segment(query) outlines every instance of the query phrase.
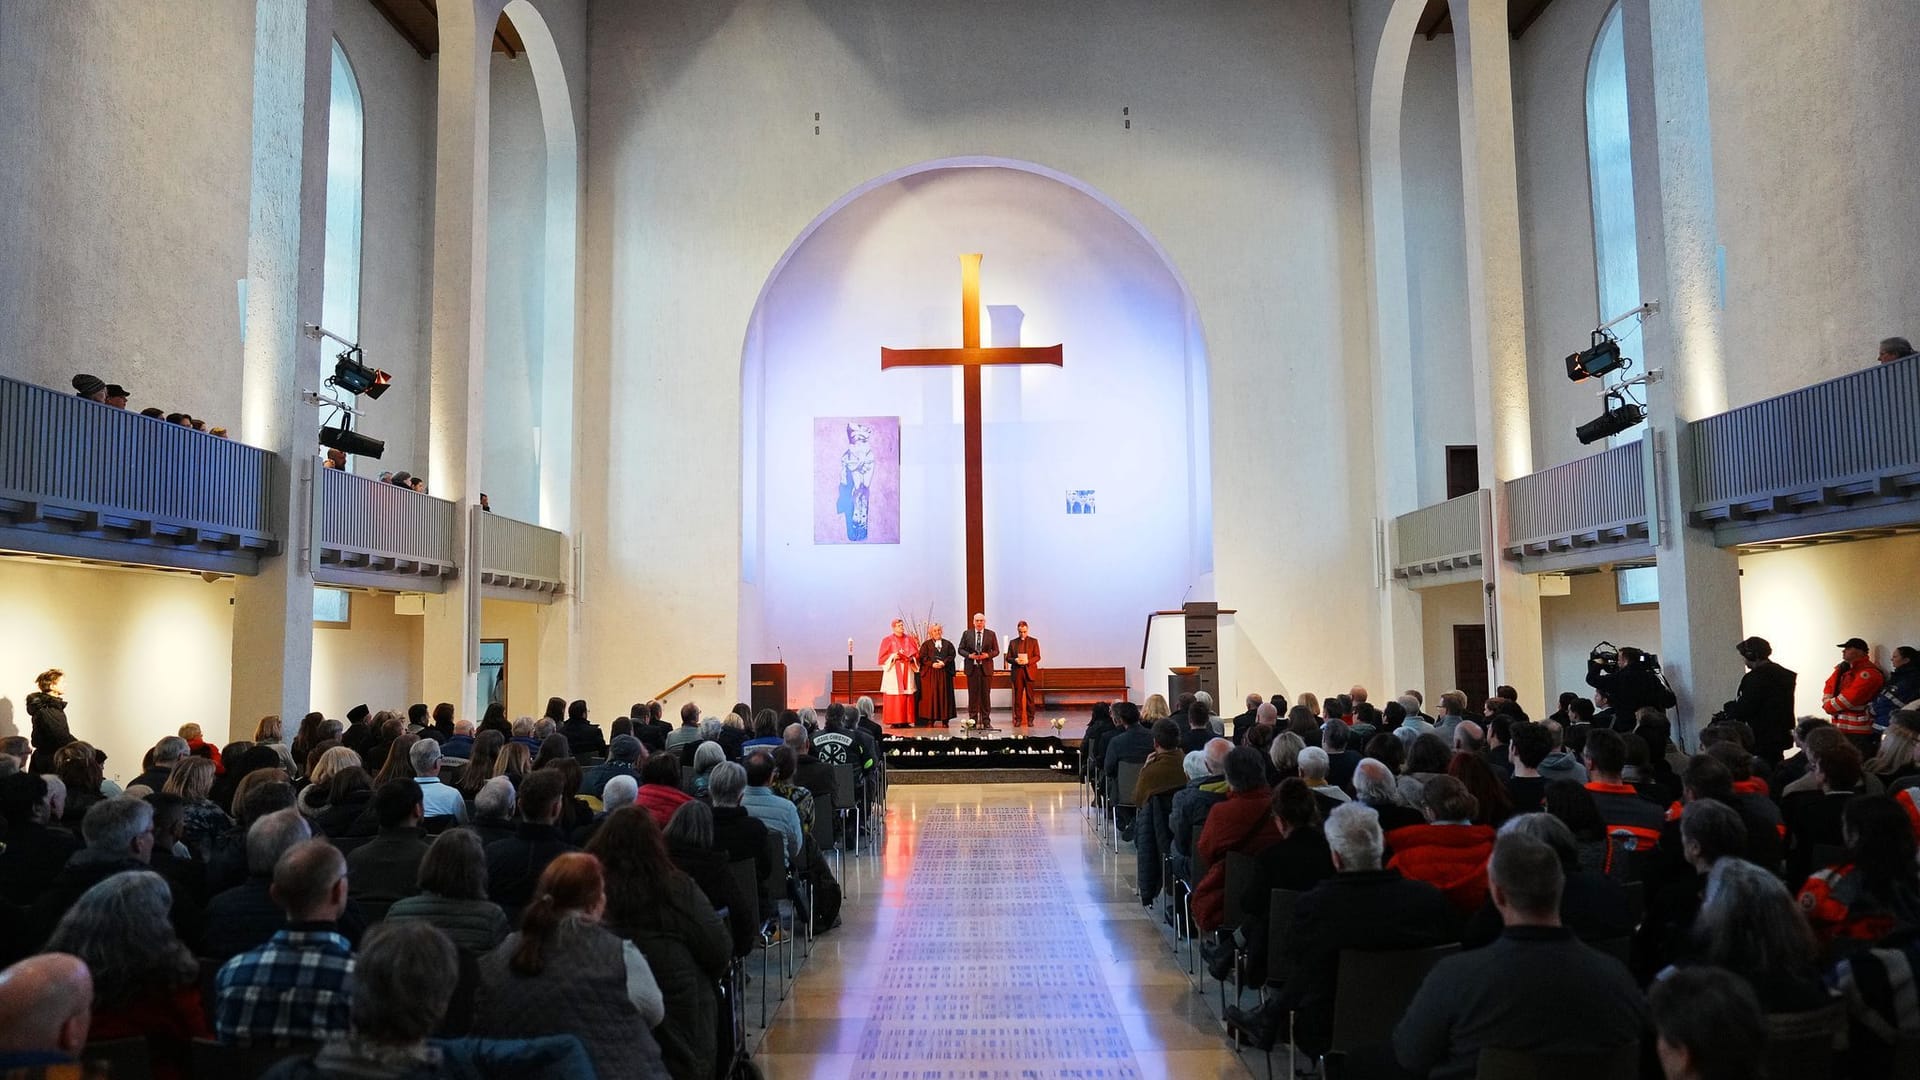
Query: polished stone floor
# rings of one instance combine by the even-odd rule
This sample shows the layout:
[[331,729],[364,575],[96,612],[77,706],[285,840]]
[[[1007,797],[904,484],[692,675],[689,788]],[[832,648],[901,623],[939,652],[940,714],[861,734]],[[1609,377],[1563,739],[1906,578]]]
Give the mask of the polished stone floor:
[[1245,1078],[1251,1074],[1228,1047],[1211,1007],[1131,890],[1132,850],[1116,855],[1104,850],[1087,829],[1074,784],[894,786],[880,854],[845,858],[843,926],[820,939],[755,1055],[770,1080],[849,1077],[870,1080],[1150,1080],[1157,1078]]

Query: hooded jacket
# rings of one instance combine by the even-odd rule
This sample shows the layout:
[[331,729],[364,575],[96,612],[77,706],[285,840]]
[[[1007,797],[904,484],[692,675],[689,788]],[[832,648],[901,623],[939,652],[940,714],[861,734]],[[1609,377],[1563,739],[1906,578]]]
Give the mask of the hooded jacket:
[[1474,913],[1485,903],[1487,896],[1486,869],[1493,847],[1496,832],[1492,826],[1423,824],[1394,829],[1386,838],[1387,845],[1394,853],[1386,866],[1412,880],[1424,881],[1440,889],[1456,911],[1464,915]]

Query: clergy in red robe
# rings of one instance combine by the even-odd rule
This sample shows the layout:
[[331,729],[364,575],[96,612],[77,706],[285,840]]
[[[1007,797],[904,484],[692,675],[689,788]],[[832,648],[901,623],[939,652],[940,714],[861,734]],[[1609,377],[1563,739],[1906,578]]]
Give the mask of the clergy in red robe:
[[892,622],[890,635],[881,642],[877,661],[881,669],[881,693],[883,697],[883,721],[887,727],[911,727],[914,721],[915,670],[918,662],[919,645],[905,630],[903,620],[897,619]]
[[1041,654],[1037,639],[1028,636],[1028,624],[1023,621],[1017,624],[1017,636],[1007,643],[1005,653],[1008,659],[1013,692],[1013,723],[1015,727],[1031,726]]
[[918,660],[920,689],[917,723],[921,726],[930,726],[935,723],[948,725],[955,713],[954,674],[957,658],[957,650],[952,642],[944,639],[942,625],[934,623],[928,626],[928,639],[921,644]]

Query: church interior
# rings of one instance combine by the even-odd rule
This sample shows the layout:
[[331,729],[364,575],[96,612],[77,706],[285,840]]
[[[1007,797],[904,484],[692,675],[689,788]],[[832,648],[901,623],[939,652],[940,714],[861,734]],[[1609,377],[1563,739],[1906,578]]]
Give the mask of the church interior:
[[[102,886],[60,890],[138,800],[163,841],[136,862],[167,878],[192,996],[206,1020],[159,1022],[93,982],[93,1036],[0,1037],[0,1075],[30,1051],[113,1064],[111,1076],[357,1076],[343,1060],[385,1039],[492,1076],[467,1043],[511,1041],[535,1075],[800,1078],[1544,1076],[1578,1057],[1591,1077],[1732,1077],[1756,1047],[1807,1076],[1920,1076],[1920,1011],[1875,1002],[1862,964],[1920,962],[1920,622],[1901,583],[1920,577],[1920,5],[1905,0],[277,0],[0,0],[0,935],[0,1008],[74,975],[50,960]],[[429,1033],[234,1034],[226,962],[200,939],[219,884],[249,887],[276,931],[282,868],[340,866],[339,944],[364,968],[413,948],[363,896],[360,844],[413,843],[401,894],[427,895],[428,851],[478,831],[501,933],[478,950],[455,934],[461,986]],[[763,820],[777,862],[737,955],[705,974],[631,924],[670,905],[606,838],[630,824],[663,859],[684,840],[729,869],[722,832]],[[497,976],[544,994],[512,949],[543,934],[563,867],[604,882],[602,924],[628,940],[623,1052],[584,1018],[487,1026]],[[1354,927],[1310,921],[1312,893],[1364,873],[1434,882],[1412,832],[1476,831],[1439,937],[1313,952]],[[1514,1036],[1441,1015],[1478,978],[1496,1017],[1536,972],[1594,961],[1625,991]],[[1723,871],[1689,812],[1724,781],[1746,831],[1779,836]],[[1420,946],[1419,970],[1376,968],[1371,1026],[1339,1010],[1347,957]],[[1743,969],[1712,950],[1775,931],[1807,946],[1801,968]],[[496,895],[514,829],[559,831],[514,904]],[[1544,849],[1572,938],[1545,942],[1521,882]],[[1621,934],[1576,926],[1575,893],[1628,909]],[[341,834],[322,825],[349,772],[369,809]],[[558,825],[524,795],[544,768],[566,773]],[[423,788],[412,825],[379,809],[396,778]],[[1792,925],[1703,929],[1746,887],[1738,906]],[[1489,978],[1524,947],[1585,951]],[[257,855],[276,813],[305,845]],[[679,757],[664,793],[645,762]]]

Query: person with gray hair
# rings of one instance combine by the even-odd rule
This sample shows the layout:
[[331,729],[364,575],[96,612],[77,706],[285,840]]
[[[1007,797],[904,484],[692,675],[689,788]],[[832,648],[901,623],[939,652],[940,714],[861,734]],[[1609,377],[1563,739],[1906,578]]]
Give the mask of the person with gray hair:
[[[1176,878],[1191,884],[1191,861],[1195,836],[1213,807],[1226,798],[1228,787],[1224,776],[1226,759],[1235,747],[1228,739],[1214,738],[1198,754],[1203,772],[1196,776],[1188,769],[1189,782],[1174,794],[1169,819],[1171,860]],[[1188,754],[1186,759],[1189,764],[1196,754]]]
[[746,769],[737,763],[723,761],[712,766],[708,775],[708,790],[712,804],[715,808],[728,808],[739,807],[747,784]]
[[158,1064],[186,1072],[193,1038],[210,1035],[200,1003],[197,960],[168,923],[172,894],[167,881],[155,872],[143,870],[111,875],[88,889],[63,916],[45,946],[46,951],[70,954],[85,962],[94,979],[92,1037],[103,1039],[144,1037]]
[[710,770],[708,789],[712,810],[715,847],[726,852],[730,863],[752,858],[756,861],[757,880],[765,881],[773,869],[767,838],[772,834],[765,823],[753,816],[741,803],[747,784],[747,774],[744,766],[731,762],[722,762]]
[[[1689,945],[1674,966],[1710,965],[1730,971],[1748,980],[1768,1014],[1810,1011],[1830,1003],[1822,981],[1817,940],[1795,898],[1774,874],[1738,857],[1719,859],[1708,873],[1706,886]],[[1669,968],[1656,977],[1666,977],[1674,968]]]
[[482,784],[475,796],[470,826],[481,837],[483,844],[511,836],[515,831],[514,817],[517,803],[517,794],[511,779],[498,775]]
[[1329,1048],[1340,951],[1346,950],[1380,951],[1429,947],[1455,941],[1456,917],[1438,889],[1383,868],[1384,840],[1377,814],[1363,803],[1351,802],[1334,809],[1323,824],[1335,874],[1297,898],[1284,949],[1291,975],[1276,995],[1258,1009],[1228,1008],[1226,1017],[1229,1027],[1262,1049],[1270,1049],[1278,1035],[1286,1033],[1285,1014],[1294,1012],[1293,1041],[1307,1055],[1323,1055]]
[[609,780],[602,794],[603,814],[609,814],[618,809],[632,804],[636,801],[640,785],[631,775],[618,775]]
[[151,753],[151,766],[134,780],[130,786],[145,786],[155,793],[163,790],[175,764],[190,752],[186,740],[176,735],[168,735],[157,741]]
[[1883,364],[1902,360],[1914,355],[1916,351],[1906,337],[1893,336],[1880,340],[1877,362]]
[[1338,806],[1349,801],[1349,795],[1328,782],[1330,762],[1328,753],[1322,747],[1305,747],[1298,752],[1299,778],[1304,781],[1321,805],[1322,814],[1329,813]]
[[[727,761],[724,747],[716,740],[707,740],[699,744],[693,756],[693,776],[690,785],[694,797],[702,797],[708,795],[713,769]],[[718,721],[705,721],[704,723],[718,723]]]
[[[1564,878],[1560,856],[1550,847],[1518,832],[1500,836],[1487,866],[1488,890],[1506,926],[1500,938],[1485,947],[1443,959],[1428,975],[1394,1031],[1393,1046],[1400,1067],[1418,1076],[1465,1078],[1474,1076],[1481,1051],[1492,1046],[1570,1058],[1596,1058],[1627,1052],[1636,1045],[1647,1016],[1646,1003],[1630,973],[1618,960],[1581,943],[1559,920]],[[1566,1016],[1579,1016],[1580,1023],[1565,1023]]]
[[438,741],[429,737],[422,737],[407,752],[416,783],[421,789],[424,818],[449,817],[457,824],[466,823],[469,815],[465,800],[458,790],[442,782],[439,776],[442,758],[442,752]]
[[1479,723],[1469,720],[1464,720],[1454,727],[1452,742],[1453,753],[1483,754],[1486,750],[1488,745],[1484,730]]
[[[222,960],[265,944],[284,924],[284,914],[271,895],[272,874],[283,854],[314,836],[310,821],[296,809],[288,808],[263,815],[248,828],[245,842],[247,875],[244,881],[214,895],[207,905],[207,929],[198,954]],[[357,917],[351,926],[356,937],[360,924]]]
[[[1550,848],[1560,859],[1564,880],[1560,904],[1561,922],[1581,940],[1594,945],[1617,942],[1634,935],[1635,921],[1628,895],[1617,881],[1599,872],[1580,868],[1580,848],[1570,828],[1557,817],[1540,811],[1511,817],[1498,829],[1498,836],[1520,835]],[[1498,908],[1489,902],[1470,916],[1462,935],[1463,948],[1476,948],[1498,939],[1503,927]]]
[[[82,822],[82,834],[86,847],[75,853],[37,896],[27,920],[26,943],[33,946],[45,940],[61,917],[87,890],[110,876],[124,872],[149,869],[154,841],[152,808],[142,800],[122,796],[100,800],[89,808]],[[176,925],[187,939],[197,936],[197,914],[186,904],[175,904]]]

